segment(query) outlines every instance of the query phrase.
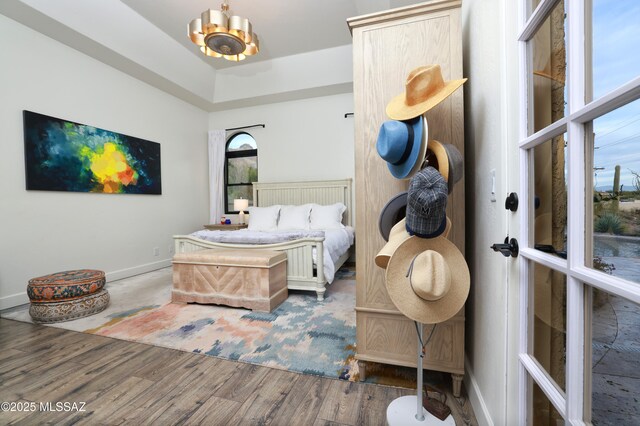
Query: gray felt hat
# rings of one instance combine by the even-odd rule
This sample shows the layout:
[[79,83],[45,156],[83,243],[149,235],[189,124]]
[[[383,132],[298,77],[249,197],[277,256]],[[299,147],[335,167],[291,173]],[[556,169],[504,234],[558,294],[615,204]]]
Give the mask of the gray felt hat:
[[410,235],[414,235],[423,238],[432,238],[441,234],[444,230],[446,226],[446,207],[448,192],[448,187],[447,183],[441,174],[435,168],[428,166],[420,171],[411,179],[407,197],[406,222],[406,228]]
[[378,226],[380,234],[385,241],[388,241],[391,228],[406,216],[407,196],[407,192],[405,191],[391,198],[383,208],[379,216]]

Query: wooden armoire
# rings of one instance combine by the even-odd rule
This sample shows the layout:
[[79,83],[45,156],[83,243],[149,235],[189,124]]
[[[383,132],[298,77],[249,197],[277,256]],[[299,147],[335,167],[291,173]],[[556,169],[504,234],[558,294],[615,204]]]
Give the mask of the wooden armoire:
[[[374,264],[374,257],[385,243],[378,230],[379,213],[389,199],[408,188],[409,180],[397,180],[389,173],[386,163],[377,155],[376,142],[379,128],[387,118],[385,111],[387,103],[395,96],[403,92],[407,75],[416,67],[439,63],[445,80],[463,78],[461,27],[461,0],[435,0],[406,7],[347,19],[353,38],[355,149],[356,237],[356,278],[357,358],[361,375],[366,374],[366,362],[373,362],[413,367],[417,365],[417,335],[413,322],[398,311],[388,296],[385,286],[385,271]],[[454,395],[459,395],[464,371],[464,306],[459,313],[451,319],[438,325],[428,346],[424,363],[425,369],[452,373]],[[464,156],[463,101],[463,87],[426,114],[430,138],[446,143],[453,143]],[[464,177],[455,186],[448,200],[447,214],[453,223],[449,238],[464,253],[465,232]],[[424,325],[424,333],[427,337],[433,325]]]

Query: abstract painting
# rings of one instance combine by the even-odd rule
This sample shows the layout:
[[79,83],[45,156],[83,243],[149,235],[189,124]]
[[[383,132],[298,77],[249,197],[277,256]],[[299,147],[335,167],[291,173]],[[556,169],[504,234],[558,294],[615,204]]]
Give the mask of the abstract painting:
[[160,144],[134,137],[74,122],[44,115],[25,110],[23,113],[24,121],[25,159],[26,169],[26,190],[145,194],[161,194],[161,175]]

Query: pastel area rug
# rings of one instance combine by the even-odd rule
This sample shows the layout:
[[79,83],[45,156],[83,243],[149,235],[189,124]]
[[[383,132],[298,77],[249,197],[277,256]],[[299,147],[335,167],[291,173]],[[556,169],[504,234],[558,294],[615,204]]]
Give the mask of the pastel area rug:
[[[324,302],[317,302],[315,293],[290,290],[288,299],[271,313],[262,313],[244,309],[210,305],[170,303],[172,280],[171,267],[107,284],[111,299],[109,307],[101,313],[85,318],[48,325],[55,327],[196,353],[296,372],[353,381],[358,379],[357,364],[354,359],[356,335],[355,324],[355,273],[353,268],[343,267],[336,274],[336,279],[327,289]],[[372,366],[367,369],[367,382],[407,387],[415,387],[415,370],[386,366]],[[1,314],[5,318],[31,323],[27,306]]]

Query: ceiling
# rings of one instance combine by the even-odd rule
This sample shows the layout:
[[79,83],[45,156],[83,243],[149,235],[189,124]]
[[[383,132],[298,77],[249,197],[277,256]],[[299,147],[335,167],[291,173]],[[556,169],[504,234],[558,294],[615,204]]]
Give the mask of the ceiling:
[[207,111],[213,111],[350,92],[353,86],[351,37],[346,19],[421,3],[411,0],[229,0],[230,11],[250,20],[260,40],[260,52],[239,63],[204,56],[187,35],[187,24],[207,9],[219,9],[222,0],[119,0],[98,1],[76,0],[0,0],[0,13],[38,32],[161,90]]
[[[418,3],[414,0],[229,0],[230,9],[233,13],[249,19],[260,40],[260,51],[257,55],[247,58],[242,64],[261,61],[350,44],[351,38],[346,22],[347,18]],[[197,46],[192,43],[187,34],[187,25],[192,19],[200,17],[201,13],[207,9],[220,9],[221,0],[120,0],[125,4],[211,66],[217,69],[231,67],[238,64],[223,59],[207,57],[201,54]]]

